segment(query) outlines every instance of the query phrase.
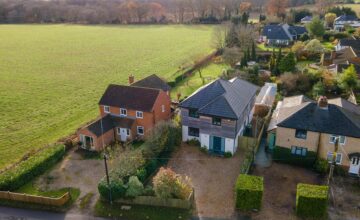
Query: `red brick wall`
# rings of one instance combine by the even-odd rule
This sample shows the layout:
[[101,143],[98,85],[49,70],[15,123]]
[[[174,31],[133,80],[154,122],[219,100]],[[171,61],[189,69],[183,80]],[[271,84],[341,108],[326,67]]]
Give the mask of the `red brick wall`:
[[94,142],[94,146],[96,151],[101,151],[102,149],[103,144],[102,143],[102,136],[103,138],[105,147],[106,146],[110,144],[110,143],[114,141],[114,131],[112,130],[110,130],[103,135],[99,137],[95,137],[97,136],[95,135],[86,128],[79,130],[77,134],[80,141],[80,135],[84,135],[92,137]]

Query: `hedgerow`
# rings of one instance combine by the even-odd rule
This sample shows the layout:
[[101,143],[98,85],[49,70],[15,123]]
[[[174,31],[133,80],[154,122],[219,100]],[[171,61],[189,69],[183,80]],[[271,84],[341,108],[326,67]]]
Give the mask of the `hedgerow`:
[[64,145],[55,145],[57,146],[49,147],[37,153],[26,160],[22,162],[16,166],[0,174],[0,190],[5,191],[12,191],[17,189],[29,182],[34,178],[45,172],[50,167],[57,163],[65,154],[65,149]]
[[284,163],[292,164],[294,165],[307,167],[311,168],[313,167],[317,157],[316,152],[311,151],[307,151],[307,152],[306,156],[299,155],[295,155],[291,153],[291,149],[277,146],[274,148],[273,155],[273,160],[276,161]]
[[326,214],[328,199],[328,190],[329,190],[328,186],[313,185],[301,183],[297,185],[296,204],[296,214],[301,217],[308,218],[320,218],[325,216]]
[[249,211],[255,209],[259,210],[261,208],[263,192],[264,187],[263,186],[263,177],[240,174],[237,179],[236,186],[235,185],[236,197],[236,208],[237,208],[243,211]]

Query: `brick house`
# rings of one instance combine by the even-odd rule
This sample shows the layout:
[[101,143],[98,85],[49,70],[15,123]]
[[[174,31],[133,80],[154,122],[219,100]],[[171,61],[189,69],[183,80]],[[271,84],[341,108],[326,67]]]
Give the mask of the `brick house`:
[[333,158],[335,149],[335,140],[339,140],[339,146],[336,155],[336,163],[340,166],[342,166],[348,170],[349,174],[359,176],[360,170],[360,108],[359,106],[341,98],[327,100],[327,97],[319,97],[318,103],[303,96],[288,97],[279,102],[274,112],[268,128],[268,142],[269,148],[276,152],[281,152],[280,158],[276,159],[298,164],[311,166],[316,159],[319,158],[330,160]]
[[[123,142],[146,137],[147,133],[160,121],[166,120],[170,119],[171,113],[170,105],[171,101],[165,82],[156,76],[150,76],[151,82],[156,78],[157,83],[151,83],[151,88],[136,86],[133,75],[129,77],[129,86],[123,85],[109,85],[99,102],[100,117],[94,122],[80,129],[77,134],[81,143],[81,147],[90,150],[101,151],[103,147],[108,145],[115,140]],[[146,86],[146,78],[142,80],[142,86]]]

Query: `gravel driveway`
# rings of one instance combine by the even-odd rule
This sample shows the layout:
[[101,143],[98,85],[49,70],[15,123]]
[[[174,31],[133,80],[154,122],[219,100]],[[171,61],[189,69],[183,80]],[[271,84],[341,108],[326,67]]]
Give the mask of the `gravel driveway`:
[[236,179],[240,172],[240,169],[244,156],[239,150],[232,158],[223,158],[209,155],[200,151],[197,147],[190,146],[184,144],[180,148],[173,156],[167,165],[177,173],[189,176],[191,179],[194,186],[195,192],[196,214],[200,217],[223,218],[228,218],[234,216],[235,212],[234,188]]

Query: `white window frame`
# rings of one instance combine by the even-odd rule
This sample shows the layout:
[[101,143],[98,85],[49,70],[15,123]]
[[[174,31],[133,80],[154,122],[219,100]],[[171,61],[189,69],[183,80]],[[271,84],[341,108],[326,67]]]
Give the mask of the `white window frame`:
[[165,111],[165,106],[163,104],[161,107],[162,109],[163,114]]
[[[127,116],[127,109],[123,108],[120,108],[120,116]],[[122,113],[122,111],[125,111],[125,114]]]
[[[144,135],[144,127],[142,126],[137,126],[137,134],[140,135]],[[140,127],[143,131],[143,133],[139,133],[139,129]]]
[[[339,144],[344,145],[346,144],[346,136],[336,135],[330,135],[330,138],[329,143],[334,144],[335,144],[335,138],[338,137],[339,139]],[[341,142],[341,138],[343,137],[343,142]]]
[[291,154],[295,155],[300,156],[306,157],[308,153],[308,149],[306,147],[292,146],[291,147]]
[[[106,106],[103,106],[104,113],[110,113],[110,106],[104,105]],[[107,109],[108,107],[108,111]]]
[[[336,153],[336,157],[335,161],[336,159],[336,164],[341,165],[342,163],[342,153]],[[332,161],[332,160],[330,161],[329,159],[333,157],[333,153],[335,152],[328,151],[327,155],[327,159],[330,164]],[[338,156],[340,157],[340,161],[338,163],[337,159],[338,161]]]
[[117,134],[120,135],[121,135],[121,128],[119,127],[117,127]]
[[[136,111],[136,118],[141,118],[142,120],[143,116],[143,112],[141,111]],[[141,115],[141,116],[140,117],[140,115]]]

